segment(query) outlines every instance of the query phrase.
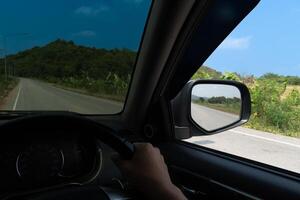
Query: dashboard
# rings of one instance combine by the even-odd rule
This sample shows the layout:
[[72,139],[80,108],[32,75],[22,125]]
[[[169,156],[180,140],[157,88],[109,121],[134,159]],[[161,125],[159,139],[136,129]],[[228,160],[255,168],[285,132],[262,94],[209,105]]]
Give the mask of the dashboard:
[[131,199],[135,194],[112,161],[111,156],[117,153],[125,159],[130,159],[134,152],[134,147],[132,143],[128,142],[125,138],[128,133],[118,132],[104,125],[76,114],[75,113],[47,113],[35,114],[17,118],[6,122],[0,125],[0,131],[1,135],[0,144],[0,200],[18,200],[22,199],[35,200],[70,199],[103,199]]
[[100,185],[111,184],[112,180],[116,180],[120,182],[121,176],[110,160],[110,155],[116,152],[90,135],[76,132],[53,131],[49,132],[31,131],[33,132],[10,133],[0,140],[0,176],[2,180],[0,183],[0,200],[4,197],[34,193],[36,191],[49,190],[55,188],[59,188],[70,185],[79,185],[96,184]]

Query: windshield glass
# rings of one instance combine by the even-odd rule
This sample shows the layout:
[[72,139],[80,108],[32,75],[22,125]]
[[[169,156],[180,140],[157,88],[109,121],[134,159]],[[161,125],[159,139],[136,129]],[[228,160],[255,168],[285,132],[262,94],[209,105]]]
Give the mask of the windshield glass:
[[99,0],[84,1],[80,0],[57,0],[45,1],[29,0],[25,1],[12,0],[8,1],[1,1],[0,22],[0,110],[19,111],[70,111],[85,114],[114,114],[122,111],[132,75],[138,50],[151,2],[147,0],[113,0],[109,1]]

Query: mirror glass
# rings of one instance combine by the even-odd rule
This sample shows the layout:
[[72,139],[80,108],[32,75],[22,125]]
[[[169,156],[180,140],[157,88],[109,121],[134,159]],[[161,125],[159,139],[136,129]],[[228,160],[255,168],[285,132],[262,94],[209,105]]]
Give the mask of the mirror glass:
[[240,119],[240,115],[242,106],[241,99],[241,94],[238,88],[232,85],[218,84],[201,83],[193,87],[191,97],[191,116],[194,121],[202,128],[208,131],[211,131],[222,128],[236,122]]

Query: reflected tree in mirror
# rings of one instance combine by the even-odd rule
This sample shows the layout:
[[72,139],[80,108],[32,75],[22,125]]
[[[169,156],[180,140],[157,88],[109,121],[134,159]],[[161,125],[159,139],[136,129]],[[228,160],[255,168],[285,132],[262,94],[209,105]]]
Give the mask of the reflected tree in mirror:
[[203,84],[203,83],[194,86],[192,90],[191,103],[191,116],[194,122],[207,131],[213,131],[227,126],[232,124],[236,122],[240,119],[241,107],[241,94],[238,88],[234,87],[236,86],[221,84]]

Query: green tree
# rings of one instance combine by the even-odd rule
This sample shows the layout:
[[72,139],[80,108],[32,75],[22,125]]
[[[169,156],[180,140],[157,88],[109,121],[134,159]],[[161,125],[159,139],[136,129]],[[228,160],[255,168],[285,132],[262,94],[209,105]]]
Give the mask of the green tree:
[[237,81],[241,82],[241,78],[236,73],[232,72],[225,72],[221,77],[221,79],[226,80],[230,80]]
[[211,68],[205,66],[201,66],[198,70],[193,76],[192,79],[219,79],[222,74],[222,73],[215,70]]

